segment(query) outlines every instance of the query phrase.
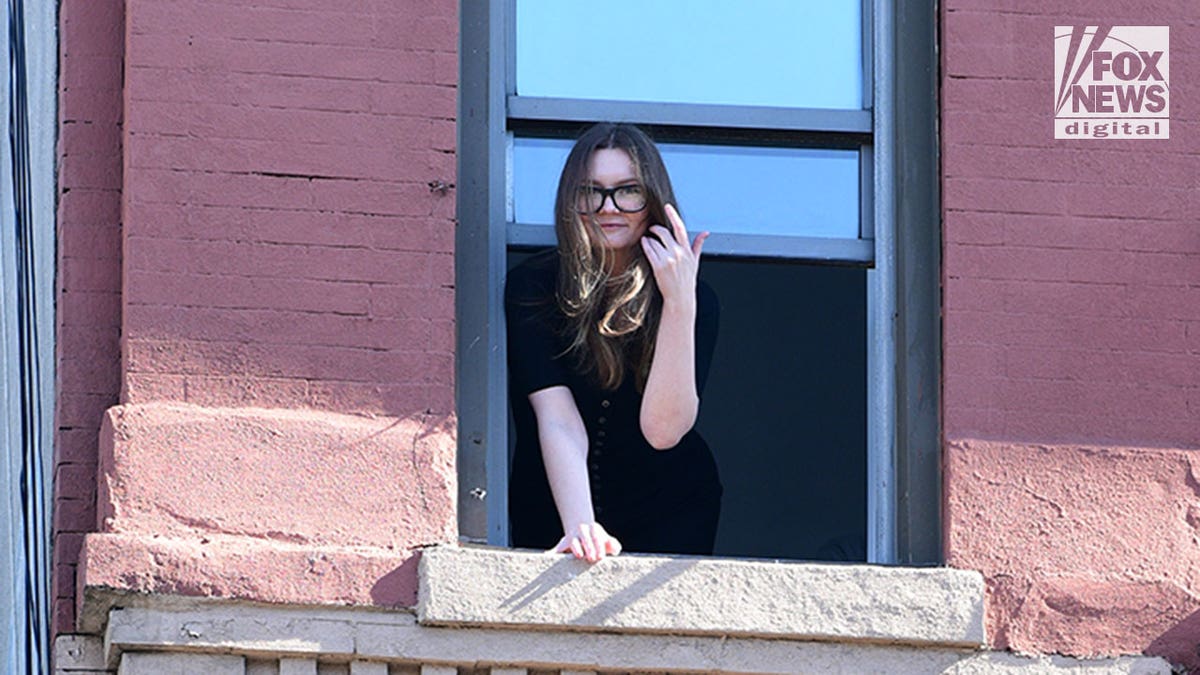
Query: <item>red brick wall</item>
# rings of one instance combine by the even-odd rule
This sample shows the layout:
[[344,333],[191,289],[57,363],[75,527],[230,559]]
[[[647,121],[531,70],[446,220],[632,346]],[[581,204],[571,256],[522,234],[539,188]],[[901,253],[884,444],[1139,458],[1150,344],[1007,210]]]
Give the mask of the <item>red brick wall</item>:
[[[943,152],[945,335],[945,428],[947,436],[1062,442],[1088,442],[1200,448],[1200,232],[1197,228],[1200,133],[1197,87],[1195,4],[1184,0],[1137,3],[1097,2],[1082,4],[1075,13],[1056,3],[950,0],[944,4],[942,147]],[[1158,141],[1052,139],[1053,25],[1171,25],[1172,49],[1171,139]]]
[[453,407],[453,192],[430,191],[430,182],[454,183],[455,109],[457,19],[455,2],[355,3],[295,0],[256,3],[129,0],[126,71],[125,186],[124,401],[135,403],[167,399],[210,405],[256,405],[404,415],[422,411],[449,412]]
[[97,440],[102,411],[119,402],[184,401],[210,406],[250,405],[396,415],[453,411],[453,190],[431,191],[429,182],[454,183],[457,4],[448,0],[417,3],[347,3],[328,0],[200,1],[131,0],[63,0],[62,17],[59,377],[54,580],[56,633],[74,628],[75,568],[83,533],[95,530]]
[[[1073,2],[948,0],[942,4],[942,95],[945,497],[946,559],[953,566],[981,570],[988,583],[987,630],[991,645],[1023,651],[1082,655],[1148,652],[1200,670],[1195,608],[1200,596],[1196,557],[1195,477],[1200,474],[1200,341],[1200,109],[1200,41],[1194,1],[1176,0]],[[1171,32],[1170,140],[1054,140],[1054,25],[1169,25]]]
[[74,577],[83,534],[95,530],[95,497],[98,433],[104,410],[117,403],[120,379],[121,169],[121,107],[124,40],[122,0],[63,0],[60,6],[59,155],[57,350],[57,388],[53,558],[54,632],[69,631],[74,627]]

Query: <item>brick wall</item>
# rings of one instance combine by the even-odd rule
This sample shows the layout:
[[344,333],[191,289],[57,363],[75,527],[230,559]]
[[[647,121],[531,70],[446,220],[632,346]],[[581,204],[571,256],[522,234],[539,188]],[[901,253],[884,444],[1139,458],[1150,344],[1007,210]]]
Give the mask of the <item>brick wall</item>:
[[[439,418],[453,412],[453,221],[457,19],[454,1],[338,3],[331,0],[195,1],[153,0],[64,0],[61,12],[61,76],[59,378],[55,535],[55,632],[74,629],[75,568],[84,534],[96,530],[97,439],[103,411],[114,404],[183,401],[208,406],[259,406],[401,416],[430,413]],[[436,509],[425,516],[440,523],[447,517]],[[430,190],[440,180],[450,189]]]
[[[950,0],[942,4],[942,122],[946,555],[950,565],[981,570],[988,581],[987,634],[993,647],[1073,655],[1149,653],[1198,669],[1196,605],[1200,602],[1195,485],[1200,466],[1200,301],[1200,114],[1197,90],[1200,38],[1193,2],[1172,1],[1060,3]],[[1054,25],[1170,25],[1171,34],[1170,140],[1054,140]]]
[[[942,133],[945,252],[945,427],[947,436],[1193,447],[1200,442],[1200,259],[1199,210],[1200,143],[1197,88],[1187,83],[1197,73],[1195,5],[1181,0],[1140,3],[1098,2],[1065,9],[1055,3],[952,0],[944,4]],[[1173,79],[1182,84],[1173,90],[1171,139],[1158,141],[1052,139],[1053,28],[1054,24],[1171,25]]]
[[125,185],[124,401],[135,403],[166,399],[209,405],[254,405],[402,415],[453,410],[453,192],[430,190],[430,182],[454,183],[457,6],[452,2],[412,3],[281,0],[261,3],[133,0],[128,3],[125,115]]
[[121,140],[122,65],[124,41],[122,0],[62,0],[60,5],[59,154],[56,447],[54,480],[53,603],[55,633],[74,627],[74,571],[84,534],[95,529],[95,495],[98,433],[104,410],[117,403],[120,381],[120,301],[121,226],[120,217],[122,173]]

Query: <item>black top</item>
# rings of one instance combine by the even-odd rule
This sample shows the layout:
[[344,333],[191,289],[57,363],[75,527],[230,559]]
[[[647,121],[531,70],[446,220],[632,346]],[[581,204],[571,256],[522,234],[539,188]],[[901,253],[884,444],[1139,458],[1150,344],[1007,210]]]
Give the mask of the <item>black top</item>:
[[[710,448],[693,428],[671,450],[654,449],[643,436],[639,421],[642,396],[637,390],[632,365],[617,390],[604,390],[592,377],[579,371],[572,356],[565,353],[570,342],[563,336],[566,318],[559,308],[555,296],[559,254],[553,249],[531,257],[508,273],[505,293],[508,339],[509,394],[514,416],[516,437],[509,488],[511,530],[514,546],[537,548],[552,547],[564,534],[545,473],[534,412],[527,395],[558,384],[570,388],[589,436],[588,470],[596,519],[629,550],[669,552],[656,539],[655,531],[675,531],[688,524],[689,513],[712,504],[711,529],[715,533],[716,515],[722,490]],[[703,281],[697,283],[696,360],[697,391],[702,397],[717,336],[719,305],[714,291]]]

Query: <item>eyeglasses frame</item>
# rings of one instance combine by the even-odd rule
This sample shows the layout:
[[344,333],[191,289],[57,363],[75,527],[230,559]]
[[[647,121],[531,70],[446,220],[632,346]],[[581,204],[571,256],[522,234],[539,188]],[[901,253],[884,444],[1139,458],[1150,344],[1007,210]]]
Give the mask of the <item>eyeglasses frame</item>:
[[599,213],[604,207],[605,202],[611,199],[614,207],[621,213],[637,213],[646,209],[649,203],[648,199],[643,193],[644,203],[640,208],[629,210],[622,208],[616,199],[616,194],[619,190],[636,187],[645,192],[645,186],[638,183],[620,185],[609,188],[605,188],[597,186],[586,186],[580,188],[580,192],[587,191],[601,194],[601,200],[596,208],[591,211],[584,211],[579,209],[577,204],[575,209],[577,213],[586,214],[592,214]]

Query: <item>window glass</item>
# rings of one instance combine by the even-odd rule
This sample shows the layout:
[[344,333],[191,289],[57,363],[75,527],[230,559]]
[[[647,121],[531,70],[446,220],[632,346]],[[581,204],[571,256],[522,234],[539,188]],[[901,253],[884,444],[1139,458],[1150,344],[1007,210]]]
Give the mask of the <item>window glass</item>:
[[831,2],[797,2],[793,0],[691,0],[687,3],[614,0],[600,4],[549,0],[516,0],[516,90],[518,95],[591,99],[845,109],[862,109],[862,0],[835,0]]
[[[859,187],[859,151],[851,150],[810,149],[658,143],[690,231],[709,230],[722,233],[783,235],[854,239],[858,237],[860,210]],[[554,199],[558,178],[573,141],[567,140],[517,137],[513,143],[511,199],[516,222],[524,224],[552,224]]]

